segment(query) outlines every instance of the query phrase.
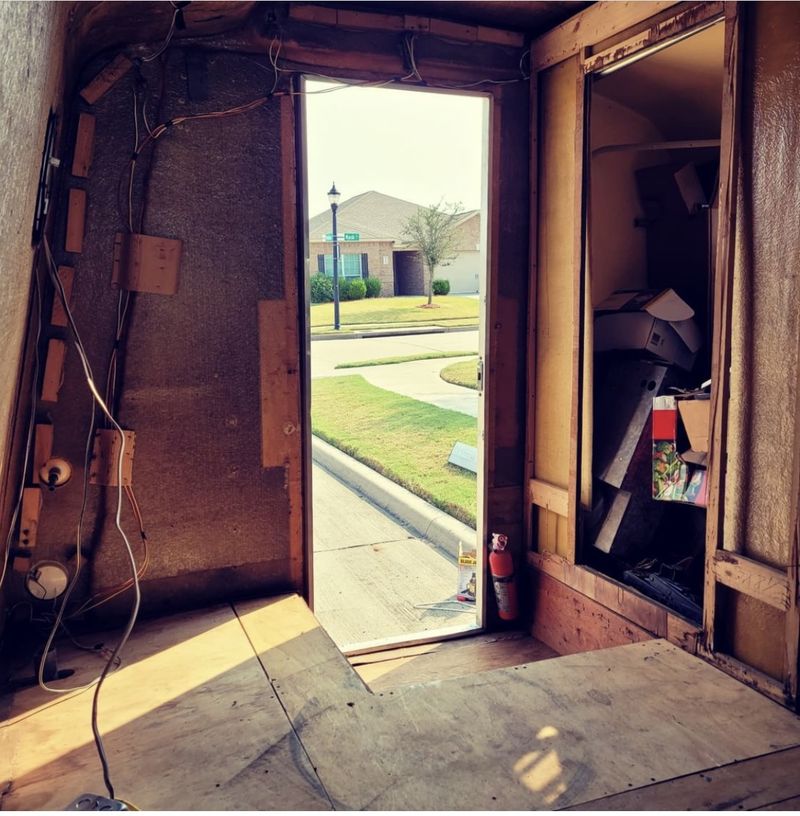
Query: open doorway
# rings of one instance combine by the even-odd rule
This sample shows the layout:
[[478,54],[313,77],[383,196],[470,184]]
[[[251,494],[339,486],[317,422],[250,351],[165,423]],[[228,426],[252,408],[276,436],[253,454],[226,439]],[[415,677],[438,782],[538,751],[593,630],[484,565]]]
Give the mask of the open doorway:
[[304,88],[307,311],[310,340],[310,375],[313,611],[342,650],[354,652],[478,631],[483,623],[483,557],[479,549],[483,484],[482,427],[483,417],[482,372],[487,256],[488,98],[480,95],[343,84],[307,79]]
[[695,623],[701,622],[705,548],[711,359],[714,325],[714,282],[723,70],[723,26],[720,22],[590,75],[589,110],[586,283],[585,296],[593,311],[592,329],[586,332],[585,374],[591,389],[585,394],[581,478],[583,517],[582,560],[587,564],[632,587]]

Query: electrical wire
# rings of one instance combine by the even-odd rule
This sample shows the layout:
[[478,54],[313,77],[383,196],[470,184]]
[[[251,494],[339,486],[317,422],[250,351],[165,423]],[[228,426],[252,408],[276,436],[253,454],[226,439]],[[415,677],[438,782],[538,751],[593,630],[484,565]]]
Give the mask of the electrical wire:
[[160,47],[156,49],[153,53],[147,56],[138,58],[144,63],[150,62],[158,57],[166,50],[170,43],[175,32],[177,18],[181,8],[172,0],[170,0],[170,3],[173,7],[174,11],[169,29],[165,39]]
[[11,518],[3,554],[2,566],[0,568],[0,586],[1,588],[7,574],[11,551],[11,547],[22,504],[36,425],[36,411],[38,391],[38,378],[41,364],[39,347],[41,338],[43,318],[42,313],[42,295],[38,264],[39,257],[38,252],[33,267],[34,271],[33,282],[36,295],[37,325],[34,341],[34,366],[32,374],[31,392],[30,396],[31,406],[18,495]]
[[[86,464],[91,453],[95,412],[95,403],[120,435],[117,477],[117,506],[115,518],[115,525],[121,537],[130,562],[134,597],[129,619],[121,636],[99,677],[87,686],[95,685],[92,707],[92,729],[103,772],[104,781],[110,797],[115,798],[107,757],[98,722],[99,714],[99,697],[104,681],[126,645],[137,620],[141,601],[138,570],[132,547],[121,523],[123,488],[123,465],[126,441],[124,431],[111,412],[97,389],[88,358],[75,322],[46,237],[43,242],[52,281],[63,306],[72,335],[72,339],[80,360],[88,388],[93,398],[92,419],[90,423],[90,434],[87,439]],[[65,594],[46,644],[39,667],[38,678],[39,684],[44,690],[59,694],[72,692],[78,689],[59,689],[48,686],[44,681],[45,660],[62,621],[69,595],[77,582],[80,568],[81,552],[81,537],[80,532],[85,506],[88,465],[84,470],[84,504],[81,509],[77,546],[75,575]]]

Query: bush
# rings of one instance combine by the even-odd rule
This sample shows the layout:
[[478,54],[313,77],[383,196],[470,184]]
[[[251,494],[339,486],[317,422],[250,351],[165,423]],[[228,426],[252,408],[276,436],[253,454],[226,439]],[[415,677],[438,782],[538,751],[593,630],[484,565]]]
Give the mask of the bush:
[[450,291],[450,285],[448,280],[444,279],[434,279],[432,282],[432,290],[434,295],[447,295]]
[[366,288],[366,298],[376,298],[380,296],[381,288],[381,281],[376,278],[368,278],[364,281]]
[[363,280],[359,278],[354,278],[348,279],[340,278],[339,286],[340,300],[347,301],[364,299],[366,292],[366,286]]
[[332,279],[326,276],[322,273],[318,273],[310,277],[311,289],[311,303],[321,303],[333,301],[333,290]]

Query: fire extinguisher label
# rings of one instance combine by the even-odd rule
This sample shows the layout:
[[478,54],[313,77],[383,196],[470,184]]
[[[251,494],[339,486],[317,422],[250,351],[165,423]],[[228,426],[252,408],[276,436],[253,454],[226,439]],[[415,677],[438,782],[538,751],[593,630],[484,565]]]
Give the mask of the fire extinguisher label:
[[501,614],[512,614],[512,604],[510,594],[511,583],[513,579],[510,575],[509,577],[495,578],[493,580],[498,608]]

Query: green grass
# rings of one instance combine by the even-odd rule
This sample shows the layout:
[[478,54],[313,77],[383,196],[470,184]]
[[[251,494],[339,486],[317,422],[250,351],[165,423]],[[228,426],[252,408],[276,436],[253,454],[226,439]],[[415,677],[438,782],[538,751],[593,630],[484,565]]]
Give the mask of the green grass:
[[476,390],[480,390],[477,379],[477,366],[474,360],[468,360],[461,362],[452,364],[442,369],[440,373],[441,378],[450,383]]
[[477,432],[476,420],[464,414],[444,409],[375,387],[358,375],[312,379],[312,431],[316,435],[456,518],[475,528],[477,492],[475,475],[448,464],[448,458],[456,441],[476,446]]
[[[478,299],[447,295],[432,298],[437,309],[420,308],[428,302],[426,296],[411,296],[365,299],[340,303],[340,331],[360,331],[391,327],[430,326],[453,326],[478,325],[479,304]],[[311,327],[314,334],[325,333],[333,330],[333,303],[311,304]]]
[[342,363],[335,366],[336,369],[342,369],[388,365],[421,360],[426,360],[468,356],[475,356],[478,352],[470,351],[439,351],[412,355],[370,359],[352,362]]

